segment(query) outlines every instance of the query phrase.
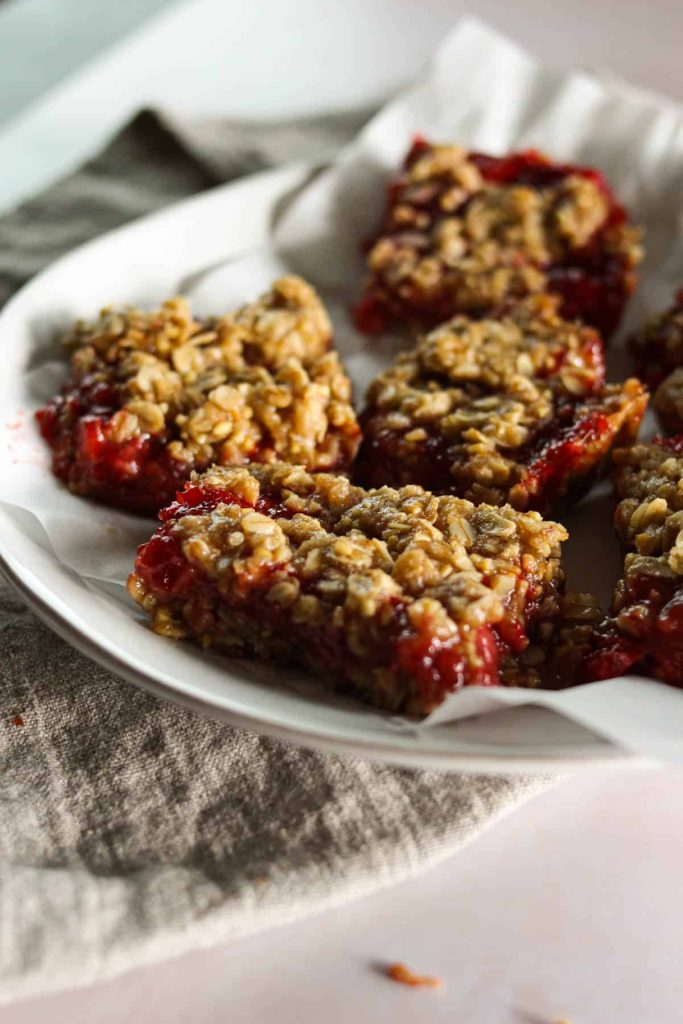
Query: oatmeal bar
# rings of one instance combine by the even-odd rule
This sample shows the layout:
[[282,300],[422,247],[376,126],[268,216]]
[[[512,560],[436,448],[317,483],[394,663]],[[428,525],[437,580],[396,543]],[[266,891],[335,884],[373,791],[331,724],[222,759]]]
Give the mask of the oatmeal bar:
[[53,450],[53,471],[73,492],[137,512],[154,513],[170,501],[192,472],[212,465],[287,460],[315,470],[345,470],[354,457],[361,436],[351,403],[351,386],[336,352],[331,349],[331,322],[316,292],[299,277],[279,279],[262,299],[218,319],[195,320],[185,299],[172,299],[155,311],[105,310],[94,324],[78,324],[65,341],[71,353],[71,377],[62,393],[37,413],[41,432]]
[[524,658],[530,642],[541,645],[557,610],[563,580],[558,551],[567,534],[561,525],[545,521],[536,513],[478,505],[453,497],[436,497],[417,486],[365,491],[341,476],[308,473],[304,468],[279,464],[213,469],[191,481],[175,503],[161,513],[162,526],[140,550],[128,585],[131,596],[150,614],[155,631],[170,637],[187,637],[242,655],[254,655],[282,664],[301,665],[318,674],[327,685],[351,691],[380,707],[424,715],[461,686],[506,683],[537,685],[538,673]]
[[645,327],[630,338],[629,344],[637,364],[637,372],[650,388],[656,389],[653,400],[653,407],[664,429],[671,433],[683,433],[683,288],[675,297],[672,307],[650,321]]
[[567,591],[560,599],[559,610],[553,625],[550,637],[534,660],[545,689],[561,689],[587,681],[587,661],[595,650],[597,639],[604,629],[607,616],[597,597],[591,593]]
[[612,613],[588,662],[587,676],[593,679],[609,678],[633,670],[650,674],[666,682],[683,685],[683,436],[638,445],[614,453],[616,469],[614,480],[618,503],[614,521],[626,551],[624,573],[615,590]]
[[535,292],[552,291],[561,295],[563,315],[593,324],[607,336],[617,327],[625,302],[635,287],[636,270],[641,258],[638,232],[628,225],[625,211],[598,170],[555,163],[533,149],[499,158],[465,150],[459,146],[431,144],[418,137],[409,152],[401,176],[390,185],[384,220],[367,256],[369,277],[355,316],[360,331],[379,331],[394,321],[427,329],[460,312],[485,314],[505,302]]
[[638,381],[605,386],[602,341],[595,330],[559,317],[556,297],[536,296],[524,300],[496,319],[476,319],[459,315],[426,335],[371,384],[362,421],[364,437],[357,466],[358,480],[371,486],[417,483],[436,493],[453,493],[472,501],[498,505],[508,502],[520,510],[532,508],[545,512],[567,498],[578,497],[594,477],[614,443],[629,443],[635,436],[648,399]]
[[652,389],[658,387],[667,375],[672,371],[683,365],[683,288],[677,294],[671,307],[651,320],[639,331],[633,334],[629,340],[629,346],[636,360],[636,373]]

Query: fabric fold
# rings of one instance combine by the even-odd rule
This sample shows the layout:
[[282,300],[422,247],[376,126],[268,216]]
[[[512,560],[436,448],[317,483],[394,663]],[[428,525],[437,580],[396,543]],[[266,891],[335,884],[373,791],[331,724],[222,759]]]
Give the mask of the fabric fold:
[[[410,876],[454,852],[509,809],[550,783],[544,778],[465,776],[395,769],[291,747],[201,717],[136,690],[79,654],[45,628],[3,583],[0,600],[0,1002],[108,977],[119,971],[316,912]],[[144,110],[94,159],[60,183],[0,219],[0,302],[57,256],[104,231],[221,182],[294,158],[322,159],[354,134],[366,114],[271,126],[184,121],[167,114]]]

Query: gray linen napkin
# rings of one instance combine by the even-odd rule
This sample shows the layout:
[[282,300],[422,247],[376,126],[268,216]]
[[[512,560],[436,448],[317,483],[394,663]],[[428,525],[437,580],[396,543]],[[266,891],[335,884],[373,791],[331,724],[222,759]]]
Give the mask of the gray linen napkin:
[[[0,1001],[101,978],[128,968],[296,918],[404,878],[456,850],[498,816],[547,784],[545,779],[473,777],[393,769],[291,747],[212,721],[138,691],[84,658],[46,629],[4,584],[0,590]],[[359,125],[354,117],[256,129],[219,123],[182,123],[144,111],[98,156],[63,182],[0,220],[0,301],[60,253],[111,227],[217,183],[287,158],[320,155],[344,141]]]

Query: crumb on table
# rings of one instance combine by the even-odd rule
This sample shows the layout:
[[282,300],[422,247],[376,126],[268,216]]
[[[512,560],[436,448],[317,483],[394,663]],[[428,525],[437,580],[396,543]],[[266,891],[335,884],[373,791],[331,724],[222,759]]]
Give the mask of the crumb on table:
[[404,964],[400,963],[389,964],[386,973],[389,978],[394,981],[410,987],[416,987],[441,988],[443,985],[443,981],[439,976],[419,975],[414,972]]

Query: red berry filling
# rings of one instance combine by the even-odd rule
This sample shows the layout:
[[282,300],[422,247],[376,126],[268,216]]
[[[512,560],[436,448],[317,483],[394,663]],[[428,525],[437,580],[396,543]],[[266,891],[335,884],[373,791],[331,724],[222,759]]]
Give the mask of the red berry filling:
[[644,381],[651,390],[655,390],[671,372],[683,365],[683,288],[675,295],[673,304],[669,309],[632,336],[629,340],[629,346],[635,358],[637,375]]
[[235,504],[242,508],[251,508],[260,513],[276,518],[291,518],[295,513],[277,501],[261,493],[254,504],[234,492],[219,488],[209,488],[188,482],[183,490],[177,492],[176,501],[159,512],[159,519],[163,522],[175,520],[189,514],[200,515],[211,511],[221,504]]
[[169,501],[188,476],[192,467],[169,457],[162,437],[143,434],[124,440],[116,439],[111,417],[120,406],[120,400],[114,388],[103,382],[91,382],[86,379],[81,384],[72,386],[37,412],[36,417],[42,435],[53,450],[53,473],[76,493],[87,495],[103,502],[142,514],[155,514],[159,507]]
[[[533,439],[525,446],[507,451],[505,456],[523,468],[514,489],[522,507],[543,512],[548,510],[566,495],[575,500],[589,486],[599,469],[604,454],[614,439],[614,429],[607,415],[599,411],[566,404],[558,409],[556,419],[541,426]],[[458,477],[458,465],[466,465],[457,448],[442,434],[430,436],[420,445],[419,456],[408,464],[401,442],[403,434],[386,426],[383,414],[374,414],[361,419],[366,438],[361,448],[357,465],[357,476],[365,486],[381,486],[389,481],[394,485],[416,483],[437,494],[461,493]]]
[[586,662],[585,675],[587,682],[615,677],[632,670],[651,675],[671,684],[683,686],[683,584],[673,580],[643,575],[632,576],[626,582],[626,595],[618,619],[619,631],[611,623],[602,635],[598,636],[595,647]]
[[471,685],[490,686],[499,684],[498,670],[501,653],[500,647],[493,629],[485,626],[477,630],[475,643],[479,664],[475,666],[464,657],[459,637],[443,640],[436,635],[427,631],[417,634],[408,629],[402,632],[396,644],[396,663],[402,671],[417,681],[423,701],[438,704],[449,694]]
[[[538,151],[528,150],[502,157],[473,152],[468,157],[486,181],[497,186],[523,185],[536,189],[547,188],[570,176],[585,178],[597,186],[608,204],[607,216],[586,244],[569,250],[564,257],[545,264],[534,263],[520,248],[518,255],[519,265],[535,265],[546,273],[547,290],[562,296],[561,314],[568,319],[579,319],[596,327],[608,338],[618,325],[625,303],[635,285],[634,257],[613,244],[613,236],[628,222],[625,208],[617,201],[602,174],[595,169],[569,164],[555,164]],[[456,301],[447,289],[440,291],[431,285],[427,295],[404,281],[395,294],[379,278],[372,279],[364,295],[353,310],[356,327],[364,333],[380,333],[394,320],[402,320],[427,327],[440,323],[459,311]],[[444,218],[465,214],[474,193],[465,196],[459,205],[445,213],[440,203],[443,194],[452,191],[453,183],[447,174],[434,176],[419,184],[412,182],[407,175],[389,185],[385,228],[381,230],[378,237],[400,239],[405,230],[400,217],[394,218],[394,212],[407,205],[416,213],[424,235],[419,247],[429,250],[428,232],[436,229]],[[406,172],[433,147],[422,138],[417,136],[403,166]],[[507,295],[508,301],[520,298],[526,293],[522,290]]]
[[[196,565],[190,563],[173,528],[179,519],[190,514],[204,515],[223,503],[253,509],[275,518],[291,518],[292,513],[274,499],[262,494],[254,504],[234,492],[190,483],[177,497],[177,501],[159,514],[163,524],[151,540],[139,548],[134,571],[157,600],[170,604],[182,602],[186,619],[194,624],[197,631],[211,634],[223,606],[246,629],[257,628],[276,634],[279,630],[286,638],[288,651],[297,650],[293,661],[321,670],[321,666],[333,679],[339,675],[341,666],[352,664],[362,667],[363,661],[348,643],[343,627],[334,626],[330,620],[313,632],[307,624],[298,624],[282,607],[264,600],[264,589],[280,579],[291,579],[294,570],[288,562],[264,567],[263,572],[237,577],[230,592],[221,589]],[[500,660],[506,655],[521,652],[529,643],[520,615],[533,622],[542,590],[532,579],[520,579],[520,589],[512,592],[504,618],[496,624],[470,630],[475,656],[467,658],[459,632],[445,637],[432,629],[427,619],[416,627],[410,620],[405,603],[390,599],[376,611],[377,622],[382,621],[380,637],[368,662],[371,667],[386,665],[392,672],[415,681],[423,704],[436,705],[448,694],[469,685],[498,685]],[[315,591],[315,581],[298,580],[302,594]]]
[[586,467],[586,455],[596,446],[601,449],[611,439],[612,431],[608,417],[599,411],[591,411],[576,417],[576,410],[569,406],[559,410],[557,419],[539,432],[529,446],[518,450],[516,458],[525,468],[519,485],[529,496],[529,508],[543,510],[550,507],[573,486],[584,489],[591,484],[590,472],[599,468],[591,457]]
[[673,454],[683,455],[683,434],[669,437],[658,436],[653,439],[653,444],[658,447],[670,450]]
[[185,557],[180,540],[166,532],[159,532],[139,549],[135,567],[143,576],[151,591],[167,600],[176,597],[186,596],[197,581],[197,574]]

